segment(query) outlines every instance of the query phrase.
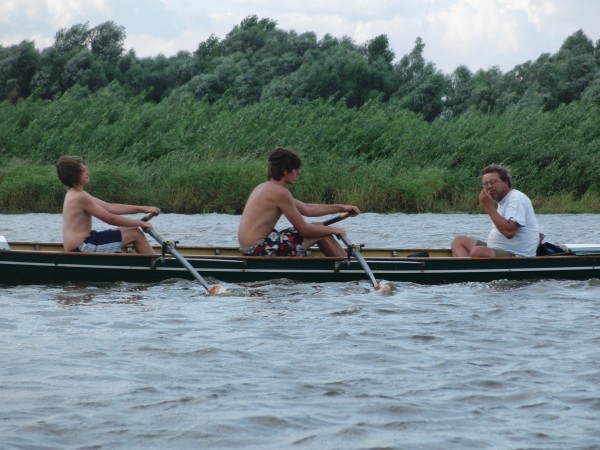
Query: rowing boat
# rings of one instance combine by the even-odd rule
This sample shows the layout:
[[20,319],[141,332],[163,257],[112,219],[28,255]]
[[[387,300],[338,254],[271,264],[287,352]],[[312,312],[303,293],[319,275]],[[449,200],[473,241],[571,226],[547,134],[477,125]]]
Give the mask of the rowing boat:
[[[495,280],[564,279],[583,279],[600,278],[600,245],[567,244],[567,252],[559,255],[511,258],[452,258],[449,249],[362,248],[361,253],[377,279],[398,282],[409,282],[423,284],[435,284],[469,282],[487,282]],[[139,255],[131,249],[124,253],[108,254],[65,252],[59,243],[9,242],[0,249],[0,284],[38,284],[76,282],[157,282],[171,278],[193,279],[192,274],[169,254]],[[178,251],[202,276],[233,283],[288,279],[304,282],[343,282],[369,280],[358,260],[350,255],[346,258],[325,257],[316,249],[311,249],[307,257],[250,257],[242,255],[236,247],[220,247],[178,246]]]

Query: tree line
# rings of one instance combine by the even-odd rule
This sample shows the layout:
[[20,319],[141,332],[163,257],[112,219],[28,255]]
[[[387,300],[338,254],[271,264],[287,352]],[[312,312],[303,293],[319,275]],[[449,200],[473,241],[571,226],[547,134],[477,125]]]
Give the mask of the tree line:
[[321,99],[344,103],[347,107],[358,108],[376,99],[396,110],[406,110],[418,114],[427,121],[459,117],[470,113],[499,114],[526,110],[551,111],[573,102],[600,105],[600,39],[595,44],[580,30],[567,37],[556,54],[542,54],[534,61],[526,61],[503,74],[497,66],[473,72],[462,64],[450,74],[444,74],[423,57],[425,43],[417,37],[411,52],[397,59],[385,33],[358,45],[347,37],[337,38],[328,34],[319,40],[313,32],[299,33],[279,29],[275,20],[248,16],[221,40],[213,35],[199,44],[195,52],[181,51],[174,56],[137,57],[134,50],[124,50],[125,28],[110,21],[91,27],[86,23],[58,30],[52,46],[39,51],[31,40],[0,48],[0,100],[14,104],[25,99],[57,100],[76,85],[92,93],[108,88],[123,99],[136,99],[156,103],[166,100],[192,100],[211,104],[224,100],[233,109],[275,99],[299,105]]

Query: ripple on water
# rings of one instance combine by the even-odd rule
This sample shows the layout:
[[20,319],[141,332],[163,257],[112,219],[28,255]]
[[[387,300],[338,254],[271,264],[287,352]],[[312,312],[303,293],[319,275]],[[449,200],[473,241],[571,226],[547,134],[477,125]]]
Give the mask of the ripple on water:
[[[154,284],[119,283],[0,287],[0,347],[1,369],[0,448],[292,448],[516,448],[573,449],[596,448],[598,441],[600,333],[599,279],[584,281],[497,282],[426,286],[403,283],[389,297],[375,293],[369,283],[298,283],[287,280],[226,286],[240,291],[224,297],[210,297],[198,283],[176,279]],[[477,215],[368,215],[347,222],[349,236],[368,236],[368,245],[386,244],[395,239],[408,243],[445,242],[447,234],[463,229],[486,233],[490,223]],[[163,215],[155,225],[181,241],[199,239],[195,229],[209,230],[222,245],[228,244],[236,218],[225,215]],[[597,216],[558,217],[555,223],[586,228],[590,236],[598,236]],[[31,222],[30,239],[55,225],[60,234],[58,215],[24,219]],[[398,234],[397,229],[408,229],[417,220],[423,233]],[[552,232],[553,217],[544,217],[547,231]]]

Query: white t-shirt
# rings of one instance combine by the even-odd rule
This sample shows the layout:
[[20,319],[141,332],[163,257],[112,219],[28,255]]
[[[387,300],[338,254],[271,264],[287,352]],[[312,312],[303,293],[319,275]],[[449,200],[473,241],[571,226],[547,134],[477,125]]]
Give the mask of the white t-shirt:
[[518,190],[512,189],[498,204],[497,211],[503,218],[516,222],[519,226],[515,235],[512,239],[508,239],[493,226],[489,234],[487,244],[488,247],[504,250],[512,253],[518,256],[535,256],[539,241],[539,226],[530,199],[524,194]]

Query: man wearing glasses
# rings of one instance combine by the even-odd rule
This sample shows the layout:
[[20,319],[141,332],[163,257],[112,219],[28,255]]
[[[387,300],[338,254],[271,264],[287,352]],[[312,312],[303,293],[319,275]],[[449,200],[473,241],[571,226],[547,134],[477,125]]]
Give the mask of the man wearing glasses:
[[451,245],[453,257],[461,257],[535,256],[539,241],[539,226],[530,200],[524,193],[512,188],[512,180],[508,168],[495,164],[491,164],[482,169],[482,189],[479,195],[479,201],[493,222],[493,226],[489,234],[487,243],[464,235],[455,237]]

